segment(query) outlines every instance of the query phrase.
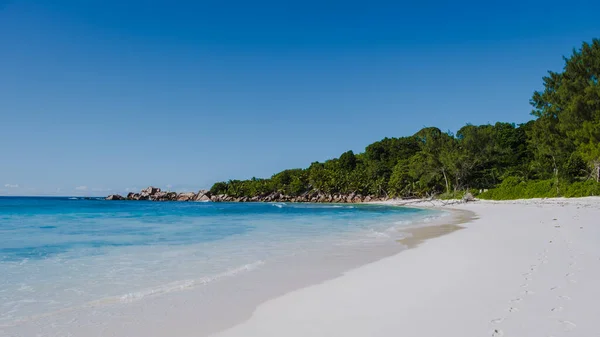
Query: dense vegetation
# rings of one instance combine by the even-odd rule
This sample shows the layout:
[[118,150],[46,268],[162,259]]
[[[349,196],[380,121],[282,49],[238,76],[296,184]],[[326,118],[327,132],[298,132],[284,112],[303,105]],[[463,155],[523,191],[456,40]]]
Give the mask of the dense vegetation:
[[531,100],[533,120],[519,125],[499,122],[493,125],[466,125],[454,134],[432,127],[424,128],[411,136],[396,138],[386,138],[367,146],[364,153],[345,152],[338,158],[312,163],[307,169],[291,169],[280,172],[267,179],[233,180],[215,183],[210,190],[214,194],[227,194],[234,197],[264,196],[274,192],[295,196],[309,193],[330,194],[352,194],[397,197],[422,197],[436,195],[452,197],[470,190],[484,198],[503,199],[540,197],[600,195],[600,83],[600,40],[594,39],[591,44],[586,42],[567,59],[562,72],[550,72],[543,79],[544,90],[534,92]]

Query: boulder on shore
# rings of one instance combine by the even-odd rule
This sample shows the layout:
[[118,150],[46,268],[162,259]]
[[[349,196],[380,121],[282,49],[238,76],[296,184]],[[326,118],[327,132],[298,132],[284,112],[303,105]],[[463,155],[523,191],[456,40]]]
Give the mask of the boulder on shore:
[[463,197],[462,199],[464,202],[468,202],[475,201],[475,199],[473,195],[469,192],[466,192]]
[[[238,196],[234,197],[226,194],[213,195],[209,190],[199,190],[198,193],[190,192],[177,193],[175,192],[166,192],[157,187],[149,186],[138,193],[130,192],[124,197],[117,194],[109,195],[105,200],[140,200],[163,201],[180,201],[184,202],[188,201],[205,202],[209,201],[216,202],[302,202],[325,203],[357,203],[388,200],[388,196],[362,195],[354,192],[347,194],[338,193],[334,194],[330,194],[313,191],[304,192],[300,195],[294,196],[283,194],[279,192],[271,192],[251,197],[245,196]],[[465,201],[474,201],[475,199],[470,193],[466,193],[463,199]]]
[[208,201],[212,200],[211,199],[208,195],[204,194],[205,195],[201,195],[196,198],[196,201],[204,202]]
[[211,195],[209,191],[207,190],[200,190],[197,195],[195,199],[195,201],[210,201],[211,199]]
[[155,193],[154,192],[151,196],[150,194],[150,200],[157,201],[165,201],[169,199],[167,199],[168,193],[166,192],[159,191]]
[[112,194],[114,195],[110,195],[104,200],[124,200],[125,198],[120,195],[116,194]]
[[177,195],[177,201],[191,201],[195,199],[196,198],[196,194],[193,192],[184,192],[186,193],[181,193]]
[[149,197],[159,192],[161,192],[161,190],[162,189],[151,186],[150,186],[145,189],[143,189],[140,191],[140,195],[143,197]]
[[140,194],[138,193],[130,193],[132,194],[128,195],[128,199],[131,200],[143,200]]

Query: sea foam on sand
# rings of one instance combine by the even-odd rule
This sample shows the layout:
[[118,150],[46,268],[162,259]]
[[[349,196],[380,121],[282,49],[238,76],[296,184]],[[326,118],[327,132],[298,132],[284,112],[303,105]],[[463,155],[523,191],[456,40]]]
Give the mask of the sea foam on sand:
[[[502,202],[478,202],[454,205],[449,207],[473,212],[479,217],[463,225],[465,229],[419,243],[417,247],[350,271],[335,279],[290,293],[260,305],[249,320],[215,335],[219,337],[316,336],[429,336],[433,337],[498,336],[600,336],[596,323],[600,313],[600,197],[574,199],[523,200]],[[414,205],[442,207],[441,202]]]

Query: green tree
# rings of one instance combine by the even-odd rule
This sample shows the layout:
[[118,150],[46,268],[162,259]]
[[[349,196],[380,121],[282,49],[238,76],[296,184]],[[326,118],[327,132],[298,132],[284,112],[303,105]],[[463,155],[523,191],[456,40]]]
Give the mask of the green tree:
[[532,113],[537,119],[531,134],[537,156],[551,159],[555,178],[559,175],[559,168],[564,165],[573,151],[577,151],[593,170],[596,181],[600,181],[600,85],[598,81],[600,77],[600,40],[594,39],[591,44],[584,42],[580,50],[574,50],[570,58],[564,58],[565,64],[562,72],[549,72],[548,76],[543,78],[544,90],[535,92],[531,100],[534,109]]
[[413,184],[414,182],[410,174],[409,169],[409,160],[405,159],[398,162],[394,168],[388,185],[390,192],[393,196],[400,197],[410,196],[413,192]]
[[341,169],[349,171],[355,169],[357,161],[356,157],[353,152],[353,151],[350,150],[342,154],[339,159],[339,164]]
[[214,183],[210,190],[210,193],[214,195],[224,194],[227,193],[228,186],[226,182],[217,182],[215,183]]
[[422,163],[419,163],[419,167],[423,170],[423,174],[435,178],[436,175],[441,174],[444,180],[445,188],[447,194],[450,190],[450,183],[451,179],[450,175],[451,163],[451,159],[447,157],[443,157],[452,146],[454,140],[452,136],[447,133],[442,132],[440,129],[433,127],[429,127],[421,130],[415,135],[419,141]]
[[[472,188],[489,189],[499,186],[507,193],[488,193],[494,195],[513,196],[518,195],[531,196],[584,195],[598,190],[600,178],[600,83],[600,41],[595,39],[590,43],[585,43],[567,59],[562,72],[550,72],[543,79],[544,90],[535,92],[530,100],[535,120],[519,125],[499,122],[485,125],[466,125],[453,134],[434,127],[423,128],[411,137],[386,138],[368,145],[363,153],[345,152],[338,158],[312,163],[309,168],[285,170],[275,174],[269,179],[232,180],[214,184],[210,191],[214,194],[228,194],[232,196],[262,196],[275,192],[295,196],[303,194],[346,194],[355,193],[376,195],[423,196]],[[596,181],[588,180],[590,176]]]

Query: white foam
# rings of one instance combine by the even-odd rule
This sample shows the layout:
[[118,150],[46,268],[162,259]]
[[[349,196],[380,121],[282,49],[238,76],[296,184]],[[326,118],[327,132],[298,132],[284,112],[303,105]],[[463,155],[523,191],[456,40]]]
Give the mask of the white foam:
[[371,229],[369,233],[367,235],[368,237],[377,238],[388,238],[392,237],[388,234],[383,232],[376,231],[372,229]]
[[350,209],[354,209],[355,207],[356,206],[348,205],[320,205],[313,208],[322,208],[326,209],[339,208]]
[[[136,292],[126,294],[118,297],[118,301],[127,303],[142,299],[151,296],[189,289],[200,285],[204,285],[224,278],[234,276],[241,273],[253,270],[264,264],[266,262],[259,260],[252,263],[246,264],[239,267],[227,270],[227,271],[210,276],[206,276],[195,280],[185,280],[173,282],[156,287],[144,289]],[[102,303],[113,302],[113,299],[104,299],[106,300],[96,301]]]
[[150,288],[135,292],[123,295],[119,297],[120,302],[130,302],[144,298],[153,295],[168,293],[170,292],[187,289],[193,287],[195,283],[194,280],[184,280],[166,284],[155,288]]
[[23,305],[39,303],[32,299],[25,299],[11,302],[3,303],[2,307],[13,307],[13,309],[5,313],[0,318],[0,327],[11,327],[19,324],[25,322],[55,315],[56,314],[71,312],[86,308],[122,303],[129,303],[151,297],[194,288],[198,286],[202,286],[221,279],[234,276],[244,272],[251,271],[266,263],[262,259],[257,261],[239,266],[228,270],[224,272],[194,280],[190,279],[173,282],[114,297],[110,297],[86,303],[82,305],[64,308],[49,312],[36,315],[16,317],[11,314]]
[[19,288],[18,287],[18,291],[27,292],[33,292],[34,290],[34,288],[32,286],[24,284],[21,284]]
[[418,223],[426,224],[437,221],[438,220],[444,217],[451,215],[451,213],[449,212],[438,212],[437,214],[424,216],[425,217],[417,217],[405,220],[401,220],[394,222],[395,225],[404,226],[415,224],[420,224]]

